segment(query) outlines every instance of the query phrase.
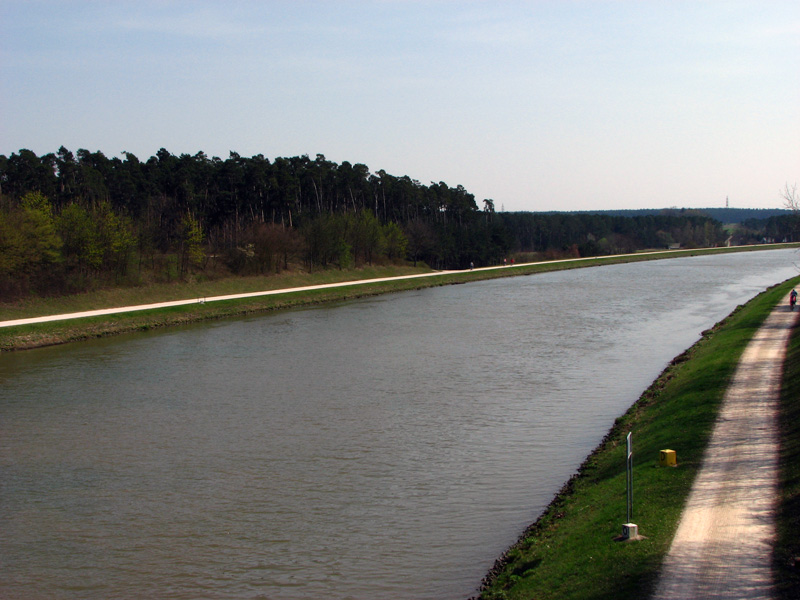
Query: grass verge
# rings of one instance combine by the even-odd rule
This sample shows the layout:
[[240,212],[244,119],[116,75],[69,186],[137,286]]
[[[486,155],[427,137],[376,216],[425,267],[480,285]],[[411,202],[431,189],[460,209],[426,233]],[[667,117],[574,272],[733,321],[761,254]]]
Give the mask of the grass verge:
[[[484,600],[548,599],[581,600],[645,598],[653,591],[660,567],[675,532],[682,509],[699,468],[721,401],[743,350],[769,313],[800,277],[766,290],[702,335],[701,340],[671,362],[655,382],[615,424],[595,451],[590,455],[541,516],[497,563],[485,580],[480,598]],[[634,498],[633,519],[645,539],[634,542],[616,541],[626,517],[626,434],[633,431],[634,449]],[[678,468],[658,467],[659,452],[664,448],[677,451]],[[800,443],[794,447],[793,484],[800,488],[800,467],[796,466]],[[800,371],[800,356],[794,358]],[[792,590],[797,598],[796,581]],[[796,544],[796,536],[787,541]],[[795,521],[798,513],[794,505]]]
[[[418,279],[392,281],[263,297],[149,310],[145,312],[127,313],[40,324],[0,328],[0,351],[20,350],[138,331],[328,302],[343,301],[366,296],[501,277],[526,275],[551,271],[622,263],[720,253],[797,247],[791,244],[749,247],[702,249],[555,261],[486,270],[469,270]],[[119,288],[57,298],[38,298],[12,304],[0,304],[0,321],[83,311],[111,307],[155,303],[165,301],[223,295],[408,275],[430,272],[427,268],[404,266],[378,266],[344,271],[333,270],[310,273],[285,273],[279,276],[245,277],[203,282],[163,284],[138,288]]]
[[108,288],[85,293],[56,297],[33,297],[19,302],[0,304],[0,320],[6,320],[90,310],[118,306],[124,306],[270,290],[334,283],[351,280],[390,277],[429,272],[429,268],[422,266],[418,267],[389,265],[346,270],[330,269],[311,272],[285,271],[280,274],[253,276],[227,277],[213,280],[161,283],[141,286]]
[[785,361],[781,394],[780,423],[781,440],[780,457],[780,492],[777,519],[777,529],[778,537],[773,556],[773,570],[776,582],[776,600],[787,600],[800,598],[800,329],[796,328],[792,333]]

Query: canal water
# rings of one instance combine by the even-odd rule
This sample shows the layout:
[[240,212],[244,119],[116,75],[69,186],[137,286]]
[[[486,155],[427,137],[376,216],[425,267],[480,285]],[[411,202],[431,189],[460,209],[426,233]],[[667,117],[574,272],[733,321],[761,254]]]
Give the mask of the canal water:
[[669,362],[730,311],[765,288],[798,274],[796,252],[776,250],[656,261],[558,272],[401,293],[342,304],[0,356],[0,594],[3,598],[346,599],[463,599],[473,594],[490,565],[538,515],[610,427]]

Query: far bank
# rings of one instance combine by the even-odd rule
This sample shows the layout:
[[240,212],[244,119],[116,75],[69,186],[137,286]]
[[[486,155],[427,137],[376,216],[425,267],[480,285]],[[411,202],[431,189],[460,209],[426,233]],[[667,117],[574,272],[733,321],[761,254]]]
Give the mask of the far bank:
[[[138,302],[148,304],[186,298],[185,303],[133,312],[117,312],[68,320],[0,327],[0,351],[20,350],[130,332],[316,304],[348,300],[373,295],[501,277],[524,275],[560,270],[647,260],[652,260],[720,253],[778,249],[799,246],[795,244],[772,245],[645,252],[634,254],[558,260],[455,271],[438,272],[418,268],[390,266],[348,271],[328,271],[305,275],[280,278],[244,278],[207,283],[203,285],[175,284],[154,289],[114,290],[76,296],[19,303],[15,305],[0,306],[0,321],[108,308]],[[252,295],[255,287],[268,288],[262,295]],[[225,298],[215,302],[207,301],[222,292],[226,294]],[[227,295],[252,294],[245,298],[228,299]]]

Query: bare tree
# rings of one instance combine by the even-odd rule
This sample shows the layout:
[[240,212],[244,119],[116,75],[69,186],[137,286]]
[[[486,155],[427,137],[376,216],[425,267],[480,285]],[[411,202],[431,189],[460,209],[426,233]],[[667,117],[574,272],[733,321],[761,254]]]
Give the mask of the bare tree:
[[[792,217],[789,221],[791,234],[790,241],[797,239],[797,234],[800,229],[800,195],[798,192],[797,183],[792,184],[786,183],[784,189],[779,192],[784,202],[784,207],[792,212]],[[800,271],[800,265],[795,265]]]
[[800,195],[798,195],[797,183],[791,185],[786,183],[784,190],[781,191],[781,196],[784,201],[784,207],[795,212],[800,212]]

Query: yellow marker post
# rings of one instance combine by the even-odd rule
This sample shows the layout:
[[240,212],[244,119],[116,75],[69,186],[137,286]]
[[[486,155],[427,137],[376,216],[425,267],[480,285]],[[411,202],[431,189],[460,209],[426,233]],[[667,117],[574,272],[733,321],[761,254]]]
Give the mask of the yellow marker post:
[[660,466],[666,466],[677,467],[677,462],[676,451],[669,449],[661,450],[660,453],[659,462]]

